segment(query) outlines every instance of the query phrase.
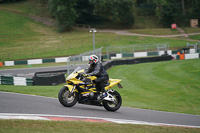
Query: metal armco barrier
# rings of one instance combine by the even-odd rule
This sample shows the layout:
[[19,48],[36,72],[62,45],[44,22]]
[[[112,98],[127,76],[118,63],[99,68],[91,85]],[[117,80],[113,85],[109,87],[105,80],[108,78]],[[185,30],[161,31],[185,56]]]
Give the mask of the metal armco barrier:
[[152,62],[165,61],[172,60],[172,56],[168,55],[169,56],[165,56],[149,57],[142,58],[132,59],[116,60],[112,60],[105,62],[103,62],[103,64],[106,70],[113,66],[120,65],[134,64],[143,63]]
[[39,72],[35,73],[34,78],[33,76],[34,85],[55,85],[67,82],[65,80],[65,75],[67,72],[67,70],[61,70],[59,71],[55,71]]

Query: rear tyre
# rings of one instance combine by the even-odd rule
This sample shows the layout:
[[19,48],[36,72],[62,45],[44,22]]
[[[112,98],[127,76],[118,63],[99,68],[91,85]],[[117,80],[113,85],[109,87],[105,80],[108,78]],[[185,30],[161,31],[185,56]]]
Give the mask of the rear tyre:
[[77,103],[78,99],[78,94],[77,93],[73,93],[71,97],[69,97],[70,92],[68,88],[64,86],[59,92],[58,97],[59,101],[63,106],[67,107],[71,107],[75,105]]
[[113,91],[115,92],[109,92],[114,98],[115,96],[115,101],[114,102],[104,101],[103,104],[104,108],[108,111],[113,111],[113,112],[118,110],[121,106],[122,102],[122,99],[120,95],[117,91]]

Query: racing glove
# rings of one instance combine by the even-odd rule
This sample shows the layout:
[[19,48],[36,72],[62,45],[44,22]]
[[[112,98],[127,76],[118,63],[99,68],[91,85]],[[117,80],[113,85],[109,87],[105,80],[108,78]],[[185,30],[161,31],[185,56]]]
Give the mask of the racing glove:
[[88,75],[86,74],[82,74],[84,77],[88,77]]

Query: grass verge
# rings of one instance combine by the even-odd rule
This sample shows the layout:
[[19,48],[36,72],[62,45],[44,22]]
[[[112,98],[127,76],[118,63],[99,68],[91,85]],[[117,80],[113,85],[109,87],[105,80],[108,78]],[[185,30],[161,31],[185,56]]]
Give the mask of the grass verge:
[[51,97],[57,98],[58,97],[58,93],[61,88],[62,88],[62,83],[61,85],[53,86],[20,86],[4,85],[0,85],[0,91],[12,92],[25,94],[36,95],[42,96]]
[[200,33],[200,28],[194,28],[184,27],[183,30],[187,33]]
[[95,130],[95,133],[108,133],[112,132],[117,133],[133,133],[131,132],[138,133],[145,133],[149,132],[158,133],[186,133],[199,133],[200,129],[191,128],[175,127],[154,126],[133,125],[129,124],[125,124],[105,123],[101,123],[81,122],[76,122],[70,121],[72,122],[46,121],[42,121],[22,120],[0,120],[0,132],[5,133],[24,133],[28,132],[53,133],[57,132],[62,133],[60,132],[71,133],[75,133],[79,132],[84,133],[93,133]]
[[155,28],[153,29],[133,29],[129,30],[129,32],[141,34],[154,35],[171,35],[180,34],[178,30],[174,29],[166,28]]
[[193,35],[188,37],[191,39],[198,40],[200,40],[200,35]]
[[116,78],[123,78],[122,84],[124,85],[124,90],[120,90],[120,92],[123,96],[124,106],[129,106],[133,107],[150,109],[167,111],[174,112],[186,113],[195,114],[200,114],[200,106],[199,108],[200,102],[200,73],[199,69],[200,65],[200,59],[196,59],[192,60],[184,60],[161,62],[140,64],[134,65],[116,66],[109,70],[109,74]]

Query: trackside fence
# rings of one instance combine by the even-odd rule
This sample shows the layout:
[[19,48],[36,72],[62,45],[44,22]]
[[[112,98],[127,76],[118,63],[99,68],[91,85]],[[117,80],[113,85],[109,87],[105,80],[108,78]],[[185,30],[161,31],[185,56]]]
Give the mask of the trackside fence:
[[137,45],[133,45],[125,46],[127,45],[115,46],[110,46],[106,47],[106,54],[107,52],[106,58],[104,55],[104,58],[111,59],[123,58],[130,57],[139,57],[154,56],[158,56],[164,53],[164,51],[166,51],[171,54],[171,51],[169,51],[169,43],[165,43],[163,44],[153,44]]
[[94,54],[98,56],[99,60],[100,61],[101,61],[102,53],[102,48],[104,47],[101,47],[101,48],[87,52],[84,53],[79,55],[74,56],[70,56],[67,61],[67,73],[70,74],[73,70],[79,66],[85,69],[86,68],[88,67],[88,59],[90,55]]

